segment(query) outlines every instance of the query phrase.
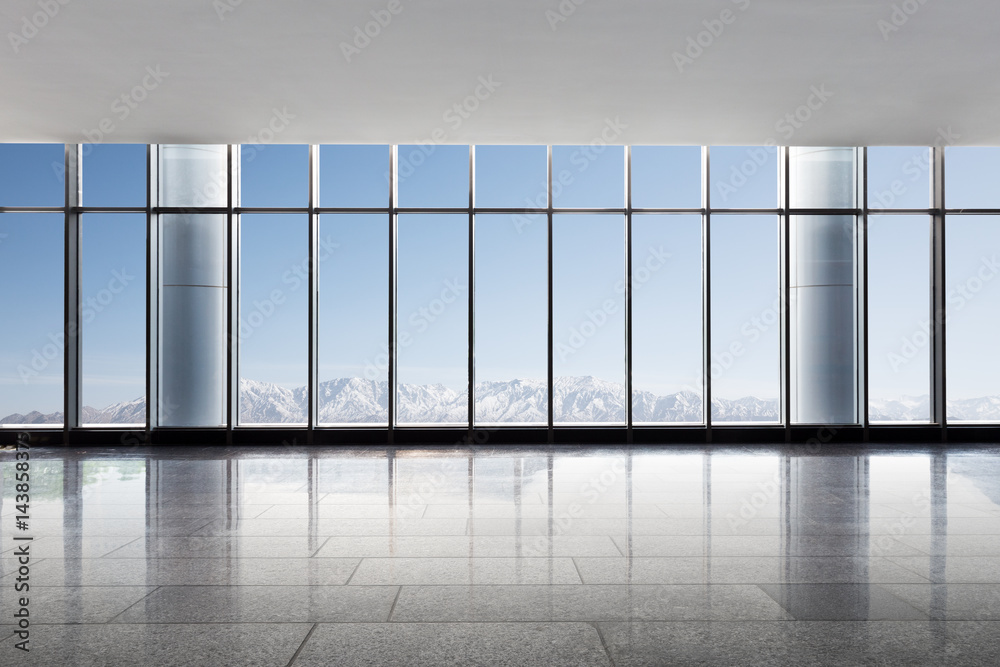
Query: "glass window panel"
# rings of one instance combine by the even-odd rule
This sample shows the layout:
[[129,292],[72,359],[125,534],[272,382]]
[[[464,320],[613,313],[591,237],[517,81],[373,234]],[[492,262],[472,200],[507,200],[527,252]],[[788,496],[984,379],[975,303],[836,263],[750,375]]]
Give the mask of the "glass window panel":
[[634,146],[631,150],[631,170],[632,206],[636,208],[700,208],[702,200],[701,193],[702,174],[701,161],[702,148],[698,146],[669,147],[665,146]]
[[468,424],[468,215],[413,214],[397,216],[397,300],[396,304],[397,394],[397,424],[429,423]]
[[228,145],[179,145],[165,144],[158,146],[159,205],[166,207],[226,207],[228,202],[227,191],[227,181]]
[[266,145],[242,145],[240,152],[241,163],[240,176],[241,183],[240,192],[241,207],[308,207],[309,171],[309,147],[305,145],[290,145],[268,144]]
[[475,206],[485,208],[514,208],[547,209],[547,150],[545,146],[475,146]]
[[82,421],[86,424],[144,424],[146,417],[145,388],[146,366],[146,218],[144,214],[86,214],[81,217],[82,236],[81,291],[82,363]]
[[319,423],[347,423],[386,424],[388,420],[388,319],[389,215],[384,214],[326,214],[320,217],[319,308]]
[[562,208],[625,208],[625,154],[623,146],[609,146],[601,144],[580,146],[553,146],[552,151],[552,191],[554,207]]
[[65,197],[65,148],[63,144],[10,144],[0,143],[0,206],[33,206],[60,207],[64,205]]
[[716,422],[776,422],[780,420],[780,338],[779,225],[776,216],[760,215],[714,215],[711,220],[711,346],[712,420]]
[[389,208],[390,160],[390,147],[386,145],[321,145],[320,149],[319,186],[319,202],[322,207]]
[[930,219],[926,216],[869,216],[868,223],[868,373],[869,418],[871,422],[929,421],[931,416],[929,401],[930,374]]
[[997,345],[996,331],[1000,331],[1000,280],[996,277],[1000,269],[1000,216],[963,216],[953,215],[946,218],[946,284],[947,332],[946,343],[948,404],[947,415],[949,421],[1000,421],[1000,349]]
[[[225,399],[228,380],[226,370],[228,272],[226,268],[227,223],[225,214],[161,214],[159,222],[160,239],[158,342],[158,421],[161,426],[202,427],[223,425],[226,420]],[[196,166],[191,164],[169,164],[184,169]],[[203,182],[193,177],[186,177],[188,183]],[[176,182],[174,174],[167,177],[167,182]],[[210,166],[212,162],[206,160],[201,166]]]
[[553,226],[554,421],[562,423],[623,423],[625,419],[625,239],[624,218],[620,215],[583,215],[555,215]]
[[428,144],[424,145],[402,145],[397,147],[397,177],[398,207],[467,208],[469,203],[469,147],[465,146]]
[[1000,181],[1000,148],[972,147],[946,147],[945,152],[945,206],[950,209],[1000,208],[1000,189],[997,185]]
[[791,215],[789,228],[790,268],[790,324],[789,339],[791,421],[802,424],[853,424],[858,422],[858,314],[856,282],[857,270],[857,216],[843,215]]
[[633,421],[639,423],[703,422],[702,393],[703,328],[702,267],[702,219],[700,215],[637,215],[632,217],[632,285]]
[[790,205],[794,208],[851,208],[855,207],[856,193],[855,166],[857,154],[857,149],[846,147],[810,147],[789,147],[789,171]]
[[29,424],[62,425],[64,345],[63,302],[64,218],[62,214],[32,214],[0,213],[0,312],[4,312],[4,326],[0,327],[0,424]]
[[308,342],[308,219],[307,215],[275,214],[244,215],[240,217],[239,363],[240,387],[240,424],[303,423],[307,421],[306,409]]
[[711,204],[713,208],[776,208],[778,204],[778,149],[773,146],[722,146],[710,148],[710,162]]
[[867,186],[869,207],[874,209],[929,208],[931,204],[930,198],[932,165],[930,147],[869,147],[867,151]]
[[475,419],[481,423],[499,423],[548,424],[547,358],[548,322],[547,216],[477,215],[475,222],[475,346]]
[[145,207],[147,196],[146,180],[147,164],[147,147],[143,144],[87,144],[82,147],[82,190],[83,204],[87,206],[118,207]]

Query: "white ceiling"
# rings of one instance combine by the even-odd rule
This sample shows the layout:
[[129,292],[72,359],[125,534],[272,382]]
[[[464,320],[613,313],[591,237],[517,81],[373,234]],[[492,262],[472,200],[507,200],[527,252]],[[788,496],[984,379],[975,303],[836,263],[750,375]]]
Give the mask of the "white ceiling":
[[[448,143],[587,143],[601,136],[608,120],[619,119],[621,133],[605,132],[615,144],[757,144],[768,140],[791,145],[928,145],[945,141],[969,145],[1000,145],[1000,3],[995,0],[378,0],[327,3],[316,0],[5,0],[0,5],[0,141],[246,143],[257,137],[270,142],[268,125],[281,129],[273,140],[282,143],[403,143],[433,140]],[[347,62],[341,44],[388,6],[400,10],[370,43]],[[673,57],[725,10],[730,12],[719,36],[703,33],[704,51],[680,71]],[[476,91],[480,76],[500,83],[466,119],[447,111]],[[833,93],[797,128],[778,122],[809,101],[813,87]],[[130,109],[119,99],[133,92],[143,100]],[[158,84],[147,72],[147,67],[167,73]],[[275,110],[287,110],[287,126],[274,118]],[[34,15],[41,29],[21,31]],[[562,6],[567,20],[549,24]]]

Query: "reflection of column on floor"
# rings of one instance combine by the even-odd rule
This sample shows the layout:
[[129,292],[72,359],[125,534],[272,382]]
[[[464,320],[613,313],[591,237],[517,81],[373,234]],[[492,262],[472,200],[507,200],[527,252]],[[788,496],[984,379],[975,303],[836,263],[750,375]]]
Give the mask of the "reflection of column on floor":
[[[869,583],[870,523],[869,518],[869,464],[867,456],[796,456],[789,460],[784,481],[787,492],[782,525],[783,583]],[[866,586],[858,586],[857,609],[867,609],[869,596]],[[786,599],[781,602],[785,608],[809,608],[809,600]],[[824,540],[835,539],[836,544],[825,544],[819,550],[809,548],[812,536],[822,536]],[[827,554],[835,557],[822,559],[822,567],[818,567],[815,557],[803,561],[802,556],[813,556]],[[804,587],[783,587],[784,595],[795,596],[797,591],[806,591]]]
[[703,518],[705,573],[705,583],[712,584],[712,476],[712,452],[705,452],[703,456],[703,469],[702,473],[703,485]]
[[[308,530],[308,543],[310,553],[315,553],[319,546],[317,531],[317,524],[319,516],[318,500],[319,496],[317,492],[318,484],[318,472],[319,468],[318,463],[315,457],[309,456],[307,463],[307,478]],[[310,576],[313,576],[314,568],[309,569]]]
[[[929,574],[932,582],[931,589],[931,610],[937,610],[943,619],[947,612],[947,579],[946,581],[948,515],[947,500],[947,453],[938,453],[931,456],[931,550]],[[946,633],[935,633],[934,637],[942,656],[945,648]]]
[[[82,469],[83,463],[78,460],[69,459],[63,461],[63,548],[65,587],[82,587],[82,551],[84,507]],[[83,596],[79,594],[69,595],[66,604],[66,619],[83,619]]]
[[[516,555],[519,568],[520,566],[520,559],[523,553],[523,540],[525,539],[522,528],[522,493],[523,471],[523,457],[517,457],[514,462],[514,515],[515,523],[514,528]],[[472,517],[470,517],[470,525]]]
[[[467,456],[468,492],[468,514],[470,518],[474,515],[475,481],[475,462],[471,450]],[[471,521],[467,524],[469,527],[469,557],[471,566],[471,559],[475,557],[474,548],[474,529]],[[475,585],[474,576],[475,568],[470,567],[470,584]]]
[[388,517],[389,527],[389,557],[395,556],[395,544],[396,492],[396,463],[395,448],[389,448],[387,451],[387,464],[388,468],[387,483],[387,492],[389,507]]
[[[631,448],[626,452],[626,473],[625,477],[626,505],[626,524],[625,529],[626,541],[625,546],[626,568],[626,581],[629,586],[632,582],[633,550],[633,497],[632,474],[632,464],[633,462]],[[631,597],[631,588],[629,588],[629,594]]]

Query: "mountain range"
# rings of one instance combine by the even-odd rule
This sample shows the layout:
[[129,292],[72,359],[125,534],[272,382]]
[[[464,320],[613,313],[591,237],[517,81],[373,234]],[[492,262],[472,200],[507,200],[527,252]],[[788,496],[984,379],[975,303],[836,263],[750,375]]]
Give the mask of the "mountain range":
[[[554,421],[562,423],[619,423],[625,421],[625,385],[589,377],[558,377],[554,384]],[[319,422],[327,424],[378,424],[386,421],[389,392],[387,382],[343,377],[319,384]],[[518,379],[509,381],[482,382],[476,385],[476,418],[479,423],[543,423],[547,421],[546,383],[540,380]],[[240,379],[240,421],[245,424],[306,423],[306,387],[290,389],[266,382]],[[401,384],[397,391],[397,423],[466,423],[468,394],[440,385]],[[663,396],[644,391],[634,391],[633,423],[701,423],[701,397],[687,390]],[[779,420],[779,401],[745,396],[739,399],[714,398],[712,420],[722,422],[774,422]],[[927,395],[890,400],[873,400],[869,407],[871,421],[921,421],[930,413]],[[145,401],[142,397],[99,409],[83,407],[83,424],[136,424],[145,422]],[[948,401],[951,420],[1000,420],[1000,396]],[[36,411],[25,415],[15,413],[0,420],[0,424],[47,424],[63,422],[61,412],[45,414]]]

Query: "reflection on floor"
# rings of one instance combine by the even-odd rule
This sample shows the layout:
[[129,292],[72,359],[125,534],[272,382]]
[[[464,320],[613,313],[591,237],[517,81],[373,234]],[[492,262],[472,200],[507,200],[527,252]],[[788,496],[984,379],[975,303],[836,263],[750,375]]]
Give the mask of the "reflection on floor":
[[[279,447],[235,450],[194,448],[31,450],[29,530],[18,530],[14,454],[4,451],[0,515],[0,653],[4,665],[168,666],[468,665],[1000,665],[1000,448],[861,450],[839,448],[689,449],[529,449],[495,448],[406,450]],[[30,654],[17,650],[20,597],[28,597]],[[30,593],[14,593],[19,574],[18,549],[30,544]]]

